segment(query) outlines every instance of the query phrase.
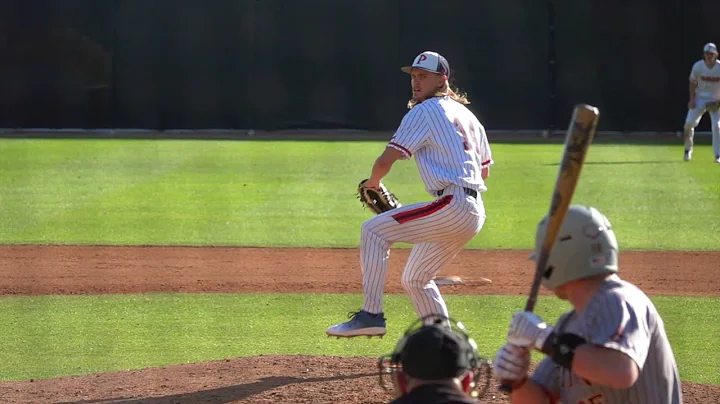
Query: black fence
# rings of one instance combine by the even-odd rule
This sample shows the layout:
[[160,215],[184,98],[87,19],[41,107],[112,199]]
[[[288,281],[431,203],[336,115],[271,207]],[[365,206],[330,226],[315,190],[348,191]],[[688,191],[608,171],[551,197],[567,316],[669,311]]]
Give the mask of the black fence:
[[703,43],[720,40],[715,31],[720,3],[707,0],[645,0],[625,1],[457,0],[447,1],[403,0],[3,0],[0,7],[0,127],[17,128],[279,129],[294,128],[345,128],[391,130],[400,122],[409,94],[409,77],[398,70],[425,49],[437,50],[449,59],[456,84],[470,95],[473,109],[490,129],[565,129],[573,104],[586,101],[602,110],[601,129],[625,131],[674,131],[680,129],[686,113],[688,73],[693,62],[700,59]]

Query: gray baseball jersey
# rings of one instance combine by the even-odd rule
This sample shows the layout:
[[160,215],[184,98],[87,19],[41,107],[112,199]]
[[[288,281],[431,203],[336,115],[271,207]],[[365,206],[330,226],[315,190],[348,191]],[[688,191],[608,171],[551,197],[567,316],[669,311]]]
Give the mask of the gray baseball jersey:
[[590,343],[625,353],[636,362],[640,370],[639,380],[629,389],[615,389],[591,383],[568,370],[560,367],[548,358],[544,359],[532,376],[532,380],[544,387],[551,395],[561,398],[562,403],[583,404],[682,404],[682,394],[680,380],[674,356],[666,334],[663,321],[649,298],[637,287],[613,275],[606,280],[582,312],[577,313],[573,310],[565,313],[559,318],[556,328],[557,332],[569,332],[583,337]]

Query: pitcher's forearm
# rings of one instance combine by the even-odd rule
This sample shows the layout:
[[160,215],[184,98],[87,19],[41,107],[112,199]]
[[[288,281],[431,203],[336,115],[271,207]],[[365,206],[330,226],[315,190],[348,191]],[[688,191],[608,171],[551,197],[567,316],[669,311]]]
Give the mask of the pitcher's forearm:
[[373,165],[370,178],[369,178],[371,183],[376,183],[381,181],[389,172],[394,162],[389,162],[385,161],[379,158]]

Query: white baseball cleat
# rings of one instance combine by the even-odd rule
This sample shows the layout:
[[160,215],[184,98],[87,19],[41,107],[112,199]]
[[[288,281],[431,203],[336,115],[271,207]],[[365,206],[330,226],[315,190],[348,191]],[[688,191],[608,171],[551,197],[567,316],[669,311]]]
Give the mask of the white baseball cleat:
[[326,332],[328,336],[343,337],[349,338],[361,336],[366,336],[370,337],[375,336],[382,337],[386,332],[386,322],[382,313],[378,314],[372,314],[362,310],[357,312],[353,312],[348,315],[349,321],[329,327]]
[[720,155],[717,155],[715,158],[715,162],[718,163],[720,163]]
[[692,151],[685,151],[684,156],[684,161],[690,161],[692,157]]

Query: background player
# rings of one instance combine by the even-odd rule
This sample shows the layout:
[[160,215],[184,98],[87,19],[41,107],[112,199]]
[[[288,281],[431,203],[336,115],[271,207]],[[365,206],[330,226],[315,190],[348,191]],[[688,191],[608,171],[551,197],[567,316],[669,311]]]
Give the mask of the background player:
[[393,243],[400,242],[414,244],[403,272],[401,282],[420,317],[439,314],[448,317],[448,310],[433,278],[482,228],[486,217],[481,193],[487,190],[484,180],[488,177],[492,161],[490,148],[484,128],[472,112],[464,106],[470,102],[465,97],[452,90],[449,83],[450,69],[447,60],[436,52],[427,51],[418,55],[411,66],[403,67],[403,71],[411,75],[412,98],[408,103],[409,110],[384,151],[376,160],[366,185],[376,188],[396,161],[414,156],[427,192],[437,199],[430,202],[411,204],[378,215],[362,224],[360,247],[360,258],[365,296],[362,310],[351,314],[349,321],[327,328],[327,335],[341,337],[380,336],[386,333],[386,324],[382,305],[390,248]]
[[684,128],[684,145],[685,149],[684,160],[689,162],[692,157],[694,138],[694,130],[698,125],[704,113],[709,111],[712,135],[712,143],[715,161],[720,164],[720,112],[717,108],[720,104],[708,108],[708,103],[720,103],[720,61],[718,61],[718,51],[715,44],[707,43],[704,47],[704,54],[703,59],[696,62],[692,67],[689,78],[690,82],[688,110]]
[[[594,208],[574,205],[569,209],[548,262],[547,270],[542,279],[544,286],[553,291],[557,297],[570,302],[574,309],[563,314],[553,328],[532,312],[517,312],[511,321],[506,345],[499,350],[494,365],[495,377],[514,381],[511,403],[553,403],[557,400],[567,403],[639,404],[643,403],[666,404],[682,404],[681,386],[675,359],[665,331],[663,322],[652,302],[640,289],[618,277],[618,247],[615,235],[607,218]],[[526,374],[530,358],[528,349],[536,349],[547,355],[529,380]],[[538,226],[536,238],[536,252],[541,248],[547,224],[546,216]]]

